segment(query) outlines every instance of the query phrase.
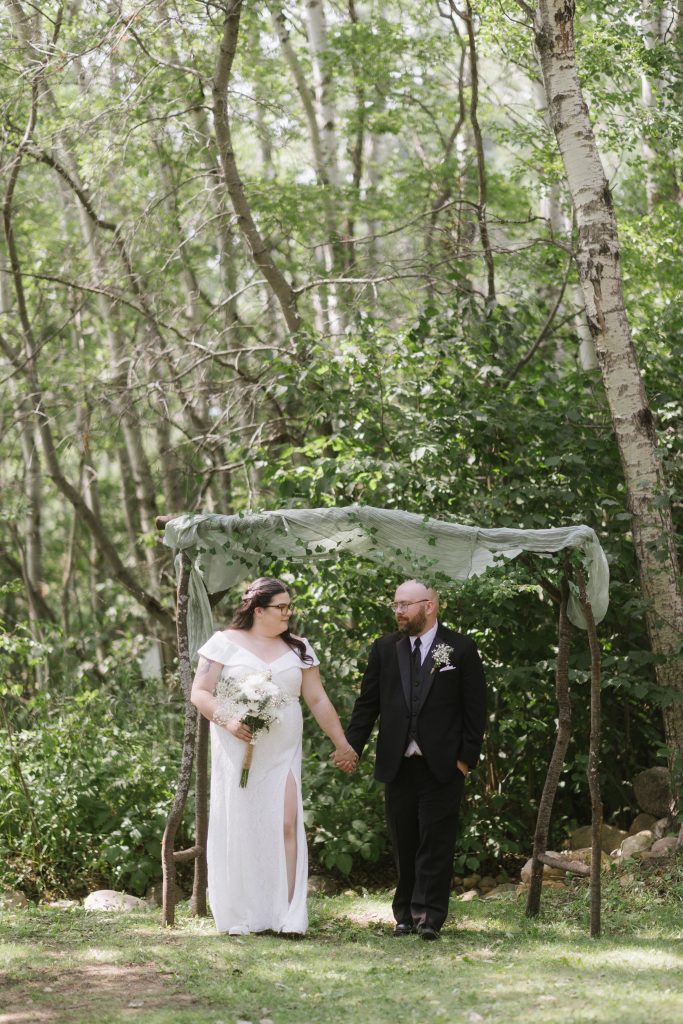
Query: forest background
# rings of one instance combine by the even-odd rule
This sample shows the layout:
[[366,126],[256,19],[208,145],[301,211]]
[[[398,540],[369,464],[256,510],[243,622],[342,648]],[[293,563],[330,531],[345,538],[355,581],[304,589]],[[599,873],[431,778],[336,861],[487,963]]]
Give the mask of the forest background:
[[[489,527],[542,528],[583,522],[596,529],[611,564],[611,605],[600,631],[603,659],[603,793],[606,819],[626,827],[635,812],[631,780],[643,767],[676,762],[683,749],[680,658],[681,611],[674,534],[681,475],[680,438],[683,305],[675,269],[683,231],[680,180],[683,20],[677,3],[641,0],[558,3],[292,0],[281,2],[5,0],[0,9],[2,239],[0,243],[0,428],[2,435],[0,542],[0,881],[35,895],[81,892],[94,883],[141,893],[160,876],[160,841],[179,763],[184,708],[174,660],[173,563],[154,526],[157,514],[370,504]],[[538,799],[554,738],[556,615],[538,580],[558,581],[558,565],[519,561],[442,593],[445,621],[476,638],[488,670],[491,715],[484,754],[470,788],[456,869],[471,870],[529,853]],[[388,603],[398,580],[383,568],[342,560],[308,565],[263,564],[292,583],[299,626],[321,657],[325,684],[343,719],[349,712],[371,638],[393,625]],[[308,721],[305,736],[306,816],[312,855],[323,868],[362,878],[388,861],[381,798],[368,757],[350,780],[329,766],[329,745]],[[590,816],[586,766],[590,664],[585,638],[576,634],[570,665],[574,732],[553,821],[553,844]],[[557,64],[544,32],[551,25],[576,34],[577,71],[594,130],[551,96]],[[616,332],[595,303],[622,286],[626,314]],[[582,135],[585,155],[568,153],[562,131]],[[607,184],[588,158],[600,152]],[[226,620],[234,594],[216,612]],[[615,382],[614,367],[633,371]]]

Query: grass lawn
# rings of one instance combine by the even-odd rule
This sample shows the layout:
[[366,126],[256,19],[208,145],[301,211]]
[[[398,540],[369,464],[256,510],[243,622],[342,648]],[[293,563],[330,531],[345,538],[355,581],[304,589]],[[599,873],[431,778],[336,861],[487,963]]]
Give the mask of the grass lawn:
[[278,1024],[334,1024],[454,1022],[496,1024],[583,1024],[587,1022],[680,1024],[683,1019],[683,908],[679,886],[654,890],[636,878],[624,888],[616,878],[606,880],[602,938],[587,938],[588,904],[586,889],[544,893],[542,916],[536,921],[526,920],[520,898],[452,904],[449,921],[438,943],[391,936],[388,892],[310,899],[310,931],[302,941],[261,935],[236,938],[216,935],[210,921],[193,919],[182,909],[176,929],[162,930],[157,909],[110,914],[36,907],[24,911],[0,912],[0,1024],[108,1024],[130,1020],[146,1024],[222,1024],[269,1021]]

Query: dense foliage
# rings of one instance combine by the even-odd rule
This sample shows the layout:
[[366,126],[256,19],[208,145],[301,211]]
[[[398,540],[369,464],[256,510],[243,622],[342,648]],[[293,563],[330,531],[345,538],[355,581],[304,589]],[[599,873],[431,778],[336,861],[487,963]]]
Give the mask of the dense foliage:
[[[472,4],[473,42],[449,4],[245,4],[229,96],[234,149],[246,199],[275,267],[294,292],[302,329],[293,337],[243,241],[219,160],[211,97],[224,5],[156,2],[143,6],[49,2],[34,10],[15,2],[2,9],[2,190],[17,249],[18,271],[0,240],[0,420],[4,449],[0,473],[0,698],[7,741],[0,756],[0,877],[42,891],[61,891],[97,879],[139,891],[158,876],[159,837],[179,758],[182,706],[174,673],[171,558],[153,529],[156,513],[365,503],[489,526],[541,527],[583,522],[597,530],[611,563],[611,608],[601,628],[604,674],[603,790],[607,817],[629,824],[633,773],[663,758],[660,701],[645,631],[625,488],[599,373],[578,358],[583,325],[571,253],[575,238],[559,159],[543,108],[529,27],[504,5]],[[678,69],[682,28],[670,4],[588,3],[578,13],[581,71],[619,219],[627,305],[671,492],[679,494],[683,306],[675,271],[683,229],[676,159],[682,141]],[[555,611],[539,590],[539,574],[556,578],[556,562],[519,563],[443,593],[445,621],[477,638],[490,680],[490,724],[484,758],[469,790],[459,869],[529,849],[536,804],[553,739]],[[292,579],[300,626],[321,656],[325,683],[343,718],[349,711],[371,637],[392,626],[387,604],[397,580],[378,568],[342,561],[319,565],[263,565]],[[338,776],[328,764],[329,746],[308,721],[305,764],[306,816],[313,856],[325,867],[346,873],[387,854],[380,793],[367,758],[356,778]],[[574,736],[554,820],[555,833],[586,818],[587,652],[584,637],[575,632],[571,666]],[[143,678],[139,663],[161,649],[162,675]],[[490,235],[490,262],[481,243],[482,210]]]

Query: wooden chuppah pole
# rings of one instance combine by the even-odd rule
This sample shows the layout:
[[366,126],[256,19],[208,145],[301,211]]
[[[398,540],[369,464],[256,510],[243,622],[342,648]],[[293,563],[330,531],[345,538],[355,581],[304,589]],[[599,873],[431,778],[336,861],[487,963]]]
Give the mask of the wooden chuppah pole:
[[590,739],[587,775],[591,799],[592,819],[591,886],[590,937],[599,937],[601,929],[601,887],[602,833],[603,811],[599,782],[601,725],[601,658],[597,632],[591,605],[587,598],[585,577],[582,571],[578,569],[577,576],[581,605],[586,620],[591,659]]
[[571,710],[568,685],[568,669],[571,627],[567,614],[569,586],[565,575],[560,588],[560,606],[558,628],[558,651],[555,678],[555,685],[558,708],[558,723],[556,739],[539,805],[534,838],[530,884],[526,907],[526,915],[530,917],[538,916],[540,908],[544,864],[551,860],[546,857],[547,843],[551,814],[571,733]]
[[207,916],[207,902],[206,898],[208,881],[207,856],[206,856],[208,832],[208,760],[209,738],[209,721],[203,715],[197,714],[195,789],[195,840],[198,852],[195,861],[193,887],[191,901],[191,913],[195,916]]
[[189,597],[190,558],[182,551],[180,556],[180,567],[177,583],[177,607],[176,622],[180,678],[184,700],[184,732],[180,771],[173,803],[166,824],[162,841],[162,869],[163,873],[162,904],[162,924],[170,926],[174,924],[175,914],[175,899],[176,861],[196,858],[199,851],[196,847],[183,851],[174,852],[175,837],[182,818],[191,782],[197,724],[197,713],[190,701],[192,681],[187,625]]
[[[188,631],[189,587],[191,560],[181,551],[176,596],[176,629],[180,679],[184,700],[184,729],[180,771],[173,802],[166,824],[162,841],[162,921],[164,925],[173,926],[175,918],[176,863],[191,860],[195,861],[193,888],[191,900],[191,914],[204,917],[207,913],[206,893],[207,877],[206,849],[208,825],[208,770],[209,722],[199,714],[190,700],[192,676]],[[195,846],[181,851],[174,851],[175,837],[183,815],[191,783],[196,748],[195,797]],[[161,531],[174,516],[158,516],[156,522],[157,529]]]
[[590,937],[599,937],[601,929],[601,897],[602,825],[603,813],[599,782],[601,723],[601,678],[599,642],[591,605],[587,597],[585,577],[582,571],[577,570],[580,602],[586,622],[591,658],[590,729],[587,775],[591,800],[592,822],[591,867],[563,857],[547,855],[546,848],[551,811],[570,735],[571,713],[568,686],[568,666],[570,627],[567,615],[569,588],[566,575],[562,583],[558,632],[558,653],[556,673],[556,691],[558,703],[558,729],[556,741],[539,807],[532,859],[532,871],[526,910],[527,916],[536,916],[539,912],[544,864],[577,874],[590,877],[591,904],[590,917]]
[[[176,863],[194,859],[194,875],[190,909],[193,916],[205,916],[207,912],[207,888],[208,876],[206,855],[208,827],[208,775],[209,721],[197,712],[190,700],[192,676],[188,631],[189,587],[191,561],[185,552],[180,552],[180,566],[176,596],[176,628],[180,678],[184,701],[184,729],[180,771],[173,802],[166,824],[162,841],[162,921],[164,925],[173,925],[175,917],[175,897]],[[190,787],[195,753],[195,846],[181,851],[174,851],[174,842],[184,811]],[[163,531],[174,515],[157,516],[156,525],[158,530]],[[227,591],[222,591],[210,596],[212,606],[222,599]]]

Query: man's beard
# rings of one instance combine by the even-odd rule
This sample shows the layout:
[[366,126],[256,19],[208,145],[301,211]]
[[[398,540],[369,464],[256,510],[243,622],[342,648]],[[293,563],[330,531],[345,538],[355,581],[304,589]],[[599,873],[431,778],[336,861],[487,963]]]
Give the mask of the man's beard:
[[416,636],[422,633],[427,623],[427,618],[426,611],[422,605],[420,611],[411,618],[399,626],[399,631],[409,636]]

